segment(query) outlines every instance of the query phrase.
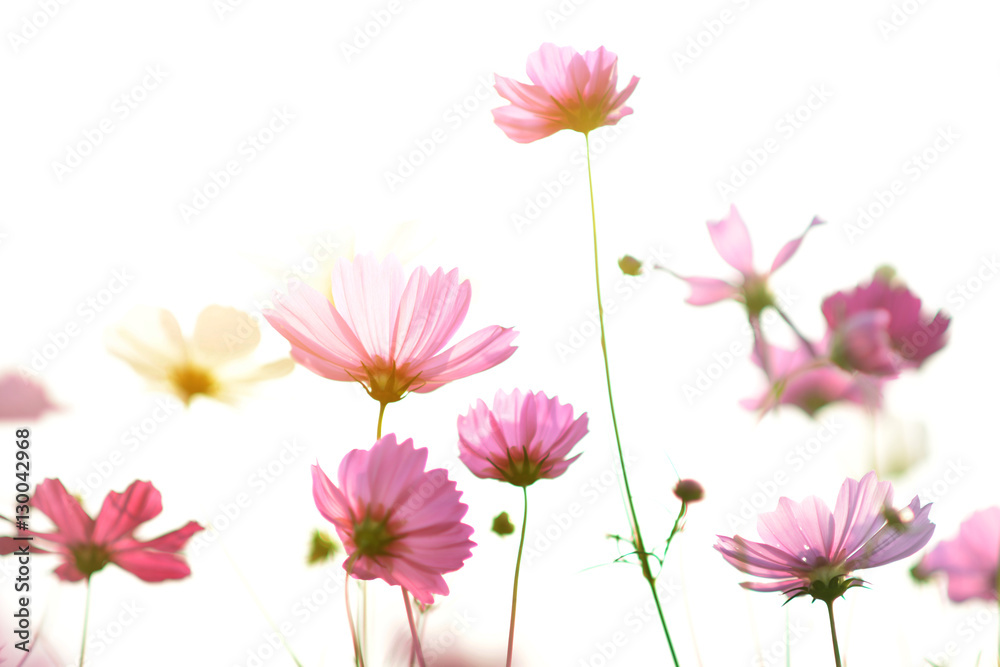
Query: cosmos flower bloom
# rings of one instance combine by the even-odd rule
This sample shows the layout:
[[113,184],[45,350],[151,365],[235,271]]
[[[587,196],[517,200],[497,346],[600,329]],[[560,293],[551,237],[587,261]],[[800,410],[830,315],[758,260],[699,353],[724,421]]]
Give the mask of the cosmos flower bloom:
[[494,398],[492,411],[481,399],[465,416],[459,416],[458,423],[460,459],[478,477],[506,481],[517,486],[529,486],[539,479],[559,477],[580,455],[566,458],[573,447],[587,432],[588,419],[586,413],[574,420],[572,406],[560,404],[557,397],[549,398],[542,392],[537,393],[515,390],[509,394],[499,390]]
[[873,471],[858,481],[847,478],[842,486],[833,513],[821,499],[811,496],[799,503],[784,497],[780,498],[777,511],[759,514],[758,531],[765,542],[752,542],[738,536],[731,538],[720,535],[715,547],[728,562],[743,573],[774,580],[770,582],[743,582],[742,587],[757,591],[781,591],[791,599],[806,594],[830,603],[852,587],[862,585],[864,580],[851,576],[855,570],[880,566],[910,556],[924,546],[931,538],[935,527],[928,519],[931,504],[921,506],[916,496],[907,507],[897,511],[892,508],[892,484],[878,479]]
[[190,568],[179,552],[192,536],[204,528],[192,520],[182,528],[148,541],[138,541],[133,534],[140,525],[158,516],[162,511],[161,495],[150,482],[135,481],[122,493],[112,492],[108,494],[97,517],[93,519],[86,513],[77,499],[70,495],[58,479],[46,479],[37,488],[30,503],[51,520],[57,530],[51,533],[20,531],[20,536],[34,536],[32,542],[17,540],[11,537],[0,537],[0,555],[7,555],[30,543],[31,553],[57,553],[64,561],[54,572],[61,580],[74,582],[86,579],[112,562],[147,582],[181,579],[190,575]]
[[106,334],[106,344],[111,353],[127,362],[138,373],[151,382],[155,390],[173,393],[188,406],[195,396],[201,395],[231,403],[253,383],[286,375],[294,369],[294,362],[288,357],[259,366],[247,359],[260,343],[260,333],[257,324],[249,315],[234,308],[212,305],[204,309],[198,317],[192,339],[185,339],[176,318],[168,311],[160,309],[138,308],[129,313],[125,320]]
[[838,292],[823,301],[822,310],[833,338],[831,358],[843,368],[873,375],[894,375],[903,369],[920,367],[926,359],[945,346],[950,319],[940,311],[931,317],[921,312],[921,300],[901,284],[893,284],[885,272],[878,271],[870,282],[849,292]]
[[991,601],[998,600],[998,561],[1000,557],[1000,507],[992,507],[974,513],[960,525],[958,536],[953,539],[943,541],[923,557],[917,569],[923,576],[943,571],[948,577],[948,596],[955,603],[975,598]]
[[[849,402],[875,410],[881,406],[881,380],[849,373],[836,366],[823,356],[828,343],[824,341],[813,345],[812,353],[803,343],[791,350],[769,345],[766,349],[774,382],[759,397],[742,400],[741,404],[744,408],[766,413],[780,404],[798,407],[811,417],[821,409],[837,402]],[[757,366],[762,367],[760,355],[755,351],[753,361]],[[813,351],[819,355],[814,358]]]
[[529,143],[549,136],[560,130],[567,129],[585,133],[606,125],[616,125],[621,118],[634,113],[625,103],[637,86],[639,80],[635,75],[621,92],[617,91],[617,56],[602,47],[581,55],[570,47],[558,47],[550,43],[546,43],[528,57],[527,74],[533,84],[525,84],[499,75],[495,75],[495,87],[499,94],[512,104],[492,110],[496,123],[508,137],[519,143]]
[[413,272],[404,286],[401,263],[391,255],[379,264],[372,255],[356,257],[353,261],[339,260],[333,276],[333,303],[307,285],[290,284],[288,296],[276,295],[276,307],[263,313],[272,326],[293,345],[292,358],[318,375],[335,380],[360,382],[374,399],[384,404],[400,400],[406,392],[428,393],[449,382],[489,369],[507,359],[517,349],[509,343],[518,335],[513,329],[489,325],[445,350],[466,316],[472,291],[468,280],[459,283],[457,269],[446,273],[441,268],[430,275],[423,266]]
[[732,205],[728,216],[718,221],[707,223],[712,242],[723,259],[741,274],[741,279],[734,283],[714,278],[677,276],[688,283],[692,291],[686,302],[692,305],[707,305],[727,299],[735,299],[745,304],[750,314],[757,315],[766,307],[774,304],[774,298],[768,286],[768,278],[789,260],[797,251],[806,234],[814,227],[825,223],[816,216],[800,236],[786,243],[779,252],[767,273],[757,273],[753,267],[753,254],[749,233],[736,207]]
[[0,420],[38,420],[48,412],[59,411],[58,407],[50,400],[44,387],[38,383],[23,377],[18,372],[10,372],[0,376]]
[[431,605],[434,594],[444,595],[450,592],[442,575],[459,569],[471,555],[473,529],[461,521],[469,508],[460,501],[461,494],[442,468],[425,471],[427,448],[415,449],[411,438],[397,444],[395,434],[388,434],[375,443],[370,450],[353,450],[344,457],[338,470],[338,484],[334,485],[318,465],[312,466],[314,500],[321,514],[334,525],[348,556],[343,568],[356,578],[366,580],[378,578],[407,590],[420,602]]

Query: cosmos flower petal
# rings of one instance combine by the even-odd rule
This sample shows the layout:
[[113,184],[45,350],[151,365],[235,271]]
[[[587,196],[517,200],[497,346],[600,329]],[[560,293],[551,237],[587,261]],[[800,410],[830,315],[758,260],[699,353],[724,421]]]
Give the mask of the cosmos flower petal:
[[10,372],[0,376],[0,420],[37,420],[47,413],[60,410],[50,399],[43,385],[35,381],[22,376],[17,372]]
[[250,315],[235,308],[212,305],[205,308],[198,316],[192,339],[192,353],[209,365],[220,364],[250,355],[260,343],[260,332],[257,324]]
[[77,499],[70,495],[59,479],[46,479],[37,487],[30,503],[47,516],[56,527],[58,533],[69,543],[84,543],[88,541],[94,526],[94,522],[85,512]]
[[144,550],[119,552],[113,555],[112,562],[146,582],[159,582],[185,578],[191,574],[190,568],[184,558],[173,553]]
[[998,598],[997,590],[998,562],[1000,558],[1000,507],[995,506],[974,512],[961,524],[957,536],[949,540],[943,540],[921,559],[920,569],[928,574],[939,572],[946,574],[948,581],[947,593],[950,599],[956,603],[975,598],[994,602]]
[[929,520],[931,503],[922,506],[916,496],[908,507],[913,516],[912,520],[906,522],[899,526],[888,524],[881,528],[865,546],[850,559],[855,568],[866,568],[875,567],[897,561],[912,555],[925,546],[932,537],[935,527]]
[[123,493],[109,492],[95,521],[92,538],[95,543],[102,544],[112,543],[126,535],[130,534],[140,525],[158,516],[162,511],[161,495],[150,482],[135,481]]
[[784,265],[797,251],[807,233],[815,227],[826,223],[818,217],[814,217],[803,233],[785,244],[774,259],[770,271],[772,274]]
[[742,273],[746,277],[754,276],[752,246],[747,228],[735,206],[731,205],[729,215],[721,220],[707,223],[708,229],[713,243],[720,255],[728,264]]
[[418,375],[415,380],[420,384],[411,390],[418,393],[429,392],[449,382],[492,368],[510,357],[517,348],[510,343],[519,334],[514,329],[497,326],[491,326],[480,330],[416,367]]

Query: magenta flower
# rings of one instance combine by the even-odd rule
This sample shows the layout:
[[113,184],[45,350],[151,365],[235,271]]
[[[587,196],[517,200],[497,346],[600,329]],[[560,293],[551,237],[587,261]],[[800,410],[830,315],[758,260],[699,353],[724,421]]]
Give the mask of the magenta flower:
[[806,234],[814,227],[825,223],[816,216],[801,235],[785,244],[775,258],[768,273],[757,273],[753,267],[753,254],[749,233],[736,207],[732,204],[728,217],[718,221],[707,223],[712,242],[723,259],[741,274],[741,279],[734,283],[714,278],[677,276],[688,283],[692,291],[686,302],[692,305],[707,305],[731,298],[743,302],[752,315],[757,315],[766,307],[774,304],[774,299],[768,286],[769,277],[789,260],[797,251]]
[[[828,345],[825,341],[819,344],[813,344],[812,352],[802,343],[792,351],[771,345],[766,348],[774,381],[759,397],[742,400],[741,405],[747,409],[767,413],[780,404],[791,405],[799,408],[812,417],[821,409],[837,402],[851,402],[873,410],[881,407],[881,380],[850,373],[836,366],[823,356],[813,357],[813,351],[821,356]],[[752,360],[757,366],[762,367],[760,356],[755,350]]]
[[355,578],[366,580],[379,578],[389,584],[407,589],[420,602],[431,605],[434,594],[444,595],[450,592],[442,575],[459,569],[471,555],[473,529],[461,521],[468,509],[460,500],[461,494],[443,469],[424,470],[427,459],[427,448],[415,449],[411,438],[397,444],[395,434],[388,434],[375,443],[370,450],[353,450],[344,457],[338,470],[338,485],[334,485],[318,465],[312,466],[314,500],[321,514],[334,525],[348,555],[344,568]]
[[458,417],[460,459],[477,477],[506,481],[517,486],[526,487],[543,478],[551,479],[559,476],[581,455],[566,458],[573,447],[587,432],[588,418],[586,412],[574,420],[572,406],[560,404],[557,397],[549,398],[543,393],[524,393],[515,389],[511,394],[499,390],[494,398],[492,411],[481,399],[465,416]]
[[47,413],[60,410],[57,406],[50,400],[44,387],[38,383],[23,377],[18,372],[10,372],[0,376],[0,420],[37,420]]
[[746,574],[774,580],[770,582],[743,582],[742,587],[757,591],[781,591],[791,599],[800,595],[808,594],[829,604],[851,587],[863,585],[862,579],[852,577],[853,571],[885,565],[911,555],[927,544],[935,528],[929,520],[930,503],[922,506],[916,496],[906,508],[898,511],[891,508],[892,486],[890,482],[879,482],[874,472],[869,472],[859,481],[847,478],[842,486],[833,513],[820,498],[811,496],[799,503],[784,497],[779,499],[777,511],[759,514],[758,531],[765,542],[752,542],[738,536],[731,538],[720,535],[715,547],[731,565]]
[[639,79],[634,75],[623,91],[617,92],[617,56],[602,47],[581,55],[570,47],[558,47],[550,43],[546,43],[528,57],[527,74],[533,85],[522,83],[496,74],[495,87],[499,94],[512,104],[492,110],[494,120],[508,137],[519,143],[529,143],[549,136],[565,128],[586,134],[593,130],[606,125],[615,125],[623,117],[634,113],[625,103],[637,86]]
[[69,494],[58,479],[47,479],[38,486],[30,503],[48,517],[57,529],[52,534],[21,530],[20,535],[35,537],[31,542],[0,536],[0,555],[7,555],[30,543],[31,553],[56,553],[62,556],[64,562],[54,571],[61,580],[73,582],[89,579],[92,574],[113,563],[148,582],[181,579],[190,575],[190,568],[179,553],[192,536],[204,528],[192,520],[181,528],[148,541],[138,541],[133,534],[140,525],[158,516],[162,511],[161,495],[150,482],[135,481],[123,493],[109,492],[96,519],[92,519],[84,510],[78,500]]
[[945,572],[948,578],[948,596],[954,603],[976,598],[991,601],[998,599],[998,561],[1000,557],[1000,507],[992,507],[974,513],[960,525],[959,532],[955,539],[943,541],[923,557],[918,567],[920,574],[927,575],[937,572]]
[[931,317],[921,313],[921,300],[903,285],[893,285],[883,272],[876,272],[871,282],[860,286],[850,292],[839,292],[824,300],[822,310],[833,338],[831,357],[835,363],[846,369],[868,374],[890,376],[908,368],[919,368],[928,357],[945,346],[950,319],[940,311]]
[[317,290],[300,283],[290,283],[288,296],[276,295],[277,308],[263,311],[270,324],[293,345],[292,358],[318,375],[335,380],[360,382],[374,399],[383,404],[400,400],[406,392],[428,393],[447,383],[489,369],[510,357],[517,348],[510,344],[517,334],[513,329],[490,325],[444,350],[462,323],[469,307],[471,290],[468,280],[459,283],[457,269],[445,274],[441,268],[430,274],[422,267],[413,272],[404,286],[401,264],[392,255],[380,264],[370,255],[356,257],[353,262],[339,259],[332,280],[333,304]]

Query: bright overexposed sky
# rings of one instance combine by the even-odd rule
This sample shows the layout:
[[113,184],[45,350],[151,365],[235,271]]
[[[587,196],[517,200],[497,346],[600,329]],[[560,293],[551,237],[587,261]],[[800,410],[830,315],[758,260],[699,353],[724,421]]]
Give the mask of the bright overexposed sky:
[[[291,665],[287,652],[270,648],[272,618],[305,666],[352,664],[340,564],[306,568],[309,533],[327,525],[312,503],[309,465],[317,461],[332,475],[345,452],[373,445],[378,406],[356,386],[325,380],[300,367],[287,377],[262,384],[236,408],[202,399],[186,410],[155,393],[104,347],[104,333],[137,305],[167,308],[190,334],[197,314],[208,304],[235,306],[255,315],[290,276],[323,283],[330,253],[395,251],[407,267],[455,268],[472,283],[473,300],[460,336],[494,323],[519,329],[518,352],[494,369],[388,406],[385,429],[429,449],[431,464],[448,467],[463,493],[478,545],[463,569],[446,577],[452,592],[428,618],[427,645],[482,656],[490,665],[503,661],[517,541],[490,533],[492,517],[504,510],[520,525],[519,489],[473,476],[457,461],[456,417],[500,389],[543,390],[591,417],[580,458],[561,478],[532,485],[514,664],[530,667],[667,664],[666,647],[637,567],[612,563],[621,552],[606,535],[626,532],[596,327],[590,214],[582,136],[568,131],[526,146],[510,141],[492,122],[494,72],[525,81],[525,59],[544,42],[617,52],[621,82],[640,76],[628,118],[591,136],[608,340],[618,413],[646,542],[662,542],[677,511],[674,468],[707,488],[667,558],[660,584],[682,665],[784,665],[786,625],[794,665],[832,664],[825,608],[737,587],[745,578],[711,549],[717,533],[757,538],[754,517],[784,496],[835,499],[842,480],[871,470],[873,436],[882,457],[921,456],[895,483],[897,503],[932,499],[938,539],[952,537],[968,513],[997,503],[996,390],[1000,236],[995,213],[1000,8],[989,2],[722,0],[710,3],[568,0],[473,3],[454,0],[367,0],[357,3],[202,0],[151,5],[120,0],[7,0],[0,15],[0,153],[0,370],[32,365],[63,410],[33,425],[32,482],[57,476],[96,513],[105,494],[147,478],[163,492],[164,513],[142,529],[150,538],[194,520],[213,527],[211,543],[188,551],[192,577],[154,586],[112,566],[94,576],[90,626],[118,636],[89,649],[95,665]],[[704,222],[723,218],[734,202],[750,229],[759,270],[816,215],[826,220],[772,280],[801,330],[822,336],[821,300],[890,263],[932,312],[944,307],[953,317],[950,343],[921,370],[891,383],[878,424],[851,407],[832,408],[816,422],[791,409],[759,420],[737,403],[763,389],[738,304],[688,307],[685,286],[662,271],[625,279],[615,261],[627,253],[686,275],[733,276],[710,242]],[[916,589],[908,579],[912,559],[860,574],[871,582],[835,605],[848,664],[913,666],[948,651],[953,665],[989,664],[996,656],[998,611],[985,603],[950,604],[937,586]],[[57,582],[54,558],[32,560],[33,612],[65,665],[78,658],[85,587]],[[407,626],[398,591],[372,581],[369,665],[383,665]],[[261,361],[287,354],[288,343],[262,321]],[[13,505],[12,447],[0,465],[0,507]],[[12,569],[0,559],[0,602],[10,607]],[[793,340],[778,322],[770,330],[776,343]]]

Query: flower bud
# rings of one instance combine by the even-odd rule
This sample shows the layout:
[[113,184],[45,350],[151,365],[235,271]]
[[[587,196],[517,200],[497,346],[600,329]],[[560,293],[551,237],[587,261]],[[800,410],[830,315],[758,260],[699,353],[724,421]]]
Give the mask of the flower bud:
[[634,257],[630,255],[626,255],[618,260],[618,264],[621,270],[625,275],[634,276],[640,275],[642,271],[642,263]]
[[678,481],[672,493],[683,502],[688,503],[698,502],[704,498],[704,490],[701,484],[692,479],[685,479]]
[[509,535],[515,532],[515,527],[510,520],[507,512],[502,512],[494,518],[492,526],[492,531],[501,536]]

